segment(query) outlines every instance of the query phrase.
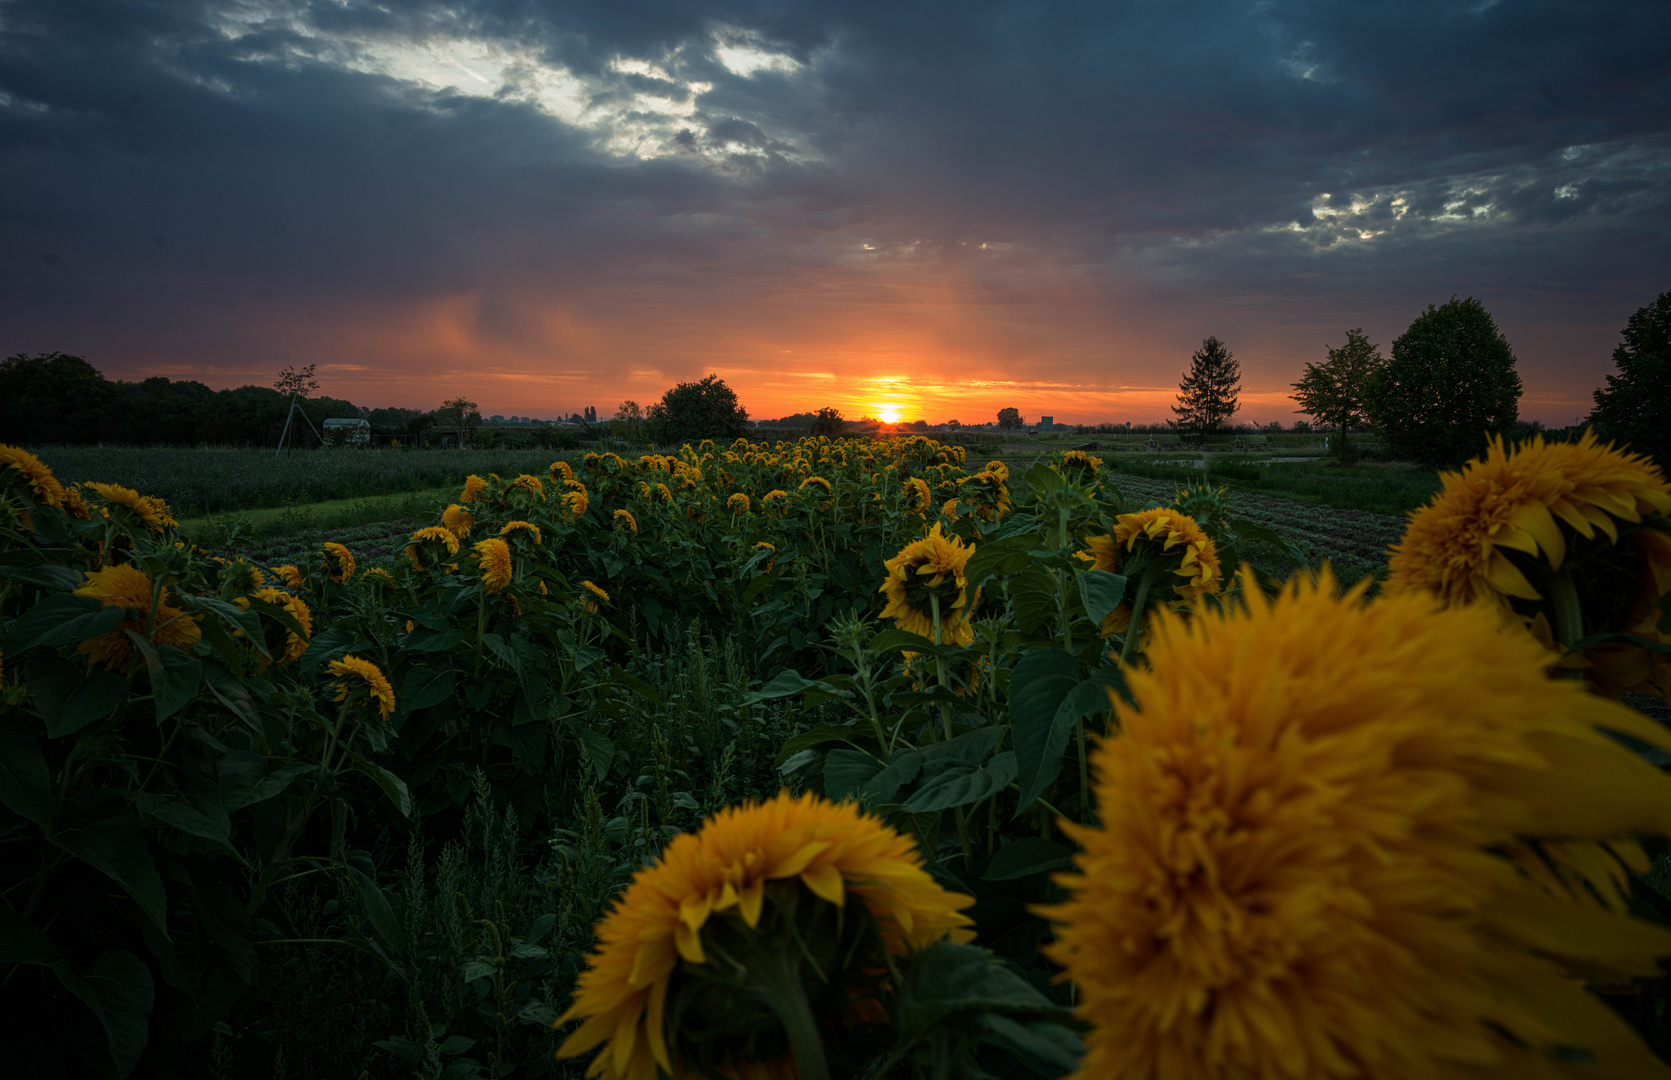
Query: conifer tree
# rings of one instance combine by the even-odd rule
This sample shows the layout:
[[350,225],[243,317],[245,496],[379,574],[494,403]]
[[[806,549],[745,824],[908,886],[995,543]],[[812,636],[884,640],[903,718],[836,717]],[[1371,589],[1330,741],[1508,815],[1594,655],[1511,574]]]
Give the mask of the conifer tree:
[[1238,410],[1238,396],[1241,388],[1239,363],[1225,344],[1215,336],[1209,336],[1192,356],[1190,368],[1179,384],[1178,404],[1172,407],[1177,418],[1170,425],[1175,429],[1191,433],[1204,440]]

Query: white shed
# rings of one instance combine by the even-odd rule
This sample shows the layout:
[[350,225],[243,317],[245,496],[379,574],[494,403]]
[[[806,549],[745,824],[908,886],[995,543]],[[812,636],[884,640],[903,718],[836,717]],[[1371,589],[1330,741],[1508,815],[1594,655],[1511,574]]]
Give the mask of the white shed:
[[361,418],[334,418],[323,421],[323,434],[329,445],[336,446],[364,446],[370,443],[371,427],[368,420]]

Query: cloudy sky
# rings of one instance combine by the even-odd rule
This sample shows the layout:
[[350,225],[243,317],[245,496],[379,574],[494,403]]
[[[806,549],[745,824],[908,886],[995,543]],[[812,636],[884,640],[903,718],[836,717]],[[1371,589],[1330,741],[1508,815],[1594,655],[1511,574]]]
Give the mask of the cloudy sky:
[[1521,360],[1524,416],[1563,424],[1586,410],[1627,317],[1671,282],[1671,3],[1497,2],[911,2],[427,0],[0,0],[0,354],[57,350],[82,354],[113,378],[163,374],[223,386],[269,382],[282,364],[317,362],[324,391],[363,404],[429,407],[464,392],[490,413],[537,416],[657,398],[671,383],[718,371],[758,418],[834,404],[846,413],[983,421],[1005,404],[1074,421],[1158,419],[1201,338],[1221,336],[1244,364],[1244,420],[1292,419],[1287,385],[1358,325],[1384,349],[1428,303],[1475,295],[1493,313]]

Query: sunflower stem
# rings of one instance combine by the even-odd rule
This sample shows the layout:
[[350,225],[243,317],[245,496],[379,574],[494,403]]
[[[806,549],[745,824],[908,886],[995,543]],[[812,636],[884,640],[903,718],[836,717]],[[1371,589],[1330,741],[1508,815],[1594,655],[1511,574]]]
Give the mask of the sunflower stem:
[[829,1072],[823,1044],[798,971],[799,952],[782,951],[782,959],[777,963],[763,963],[749,973],[768,991],[766,1000],[783,1025],[801,1080],[829,1080]]
[[[1584,635],[1582,612],[1572,571],[1573,565],[1569,560],[1551,579],[1549,591],[1555,615],[1553,629],[1557,642],[1570,652],[1574,644],[1582,639]],[[1562,666],[1559,677],[1580,681],[1584,679],[1583,668]]]
[[1121,653],[1121,663],[1130,663],[1136,652],[1136,645],[1141,633],[1145,604],[1156,570],[1156,564],[1150,563],[1139,580],[1137,590],[1133,600],[1131,619],[1126,633]]
[[[938,596],[931,594],[930,598],[934,637],[938,682],[943,691],[947,689],[949,681],[943,656],[938,652],[942,636],[942,623]],[[954,811],[966,869],[973,866],[973,850],[967,823],[966,808],[959,806]],[[943,699],[940,704],[942,717],[944,738],[949,742],[953,737],[951,705]]]

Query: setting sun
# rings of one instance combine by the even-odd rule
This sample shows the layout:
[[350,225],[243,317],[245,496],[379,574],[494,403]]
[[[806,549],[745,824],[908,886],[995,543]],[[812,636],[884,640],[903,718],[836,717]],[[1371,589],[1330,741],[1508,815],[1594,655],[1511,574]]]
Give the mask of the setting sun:
[[897,406],[891,405],[875,406],[875,414],[877,418],[886,423],[891,424],[896,423],[901,419],[901,414]]

